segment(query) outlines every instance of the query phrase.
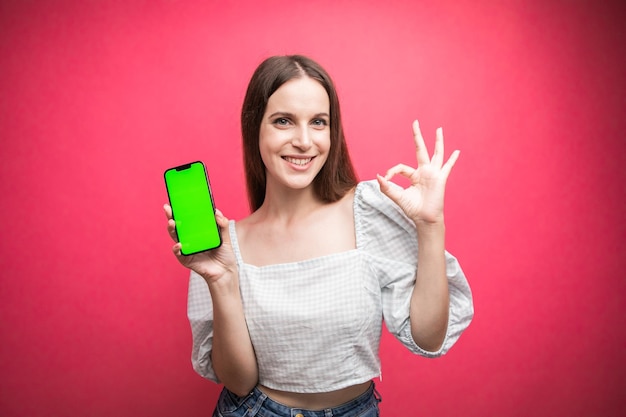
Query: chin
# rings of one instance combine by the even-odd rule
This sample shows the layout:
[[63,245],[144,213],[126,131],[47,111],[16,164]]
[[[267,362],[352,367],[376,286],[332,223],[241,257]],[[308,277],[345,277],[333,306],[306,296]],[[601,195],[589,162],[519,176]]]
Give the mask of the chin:
[[305,181],[290,182],[286,183],[286,186],[291,189],[298,190],[304,190],[308,188],[313,187],[313,180],[309,181],[303,182]]
[[303,190],[313,186],[314,180],[315,180],[315,176],[310,177],[308,176],[305,178],[285,178],[281,183],[286,187],[290,189],[299,190]]

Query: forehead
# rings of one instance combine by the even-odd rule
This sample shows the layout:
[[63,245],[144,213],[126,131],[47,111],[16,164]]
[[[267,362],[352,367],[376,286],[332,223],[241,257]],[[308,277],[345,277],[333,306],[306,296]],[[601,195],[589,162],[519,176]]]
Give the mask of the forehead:
[[309,77],[302,77],[289,80],[278,88],[270,97],[268,101],[266,112],[282,111],[294,113],[300,111],[312,111],[316,113],[324,112],[328,113],[330,104],[329,98],[327,93],[323,86],[316,80]]

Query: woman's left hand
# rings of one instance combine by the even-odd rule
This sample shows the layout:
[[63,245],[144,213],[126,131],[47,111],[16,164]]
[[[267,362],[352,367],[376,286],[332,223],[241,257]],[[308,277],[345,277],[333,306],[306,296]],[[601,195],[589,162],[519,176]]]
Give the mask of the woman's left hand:
[[[381,191],[397,204],[404,212],[410,218],[418,225],[422,223],[430,224],[443,223],[443,214],[445,187],[447,179],[460,153],[456,149],[444,164],[444,145],[442,128],[437,128],[435,146],[432,158],[430,158],[420,131],[418,120],[413,123],[413,129],[417,159],[417,169],[403,164],[397,165],[388,170],[385,176],[378,176]],[[410,180],[411,185],[405,189],[388,181],[396,175],[402,175]]]

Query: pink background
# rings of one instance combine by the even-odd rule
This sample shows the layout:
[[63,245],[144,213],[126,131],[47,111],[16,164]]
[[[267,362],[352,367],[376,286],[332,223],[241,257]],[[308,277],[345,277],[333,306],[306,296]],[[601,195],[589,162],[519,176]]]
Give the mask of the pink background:
[[613,416],[625,407],[626,322],[624,148],[626,80],[624,10],[619,1],[278,1],[3,1],[0,7],[0,216],[3,220],[0,263],[0,416],[208,416],[220,388],[194,374],[190,364],[191,337],[186,317],[187,272],[172,258],[161,205],[167,200],[161,174],[168,167],[200,158],[208,165],[218,207],[229,217],[240,218],[246,214],[238,118],[245,87],[254,68],[267,55],[293,53],[309,54],[328,69],[338,86],[349,144],[360,178],[369,179],[398,163],[415,164],[410,125],[418,117],[430,146],[437,126],[444,126],[447,150],[462,149],[449,183],[446,204],[447,248],[459,258],[474,290],[476,314],[474,322],[449,355],[435,361],[412,356],[386,333],[382,343],[383,381],[379,383],[383,416],[418,415],[457,416]]

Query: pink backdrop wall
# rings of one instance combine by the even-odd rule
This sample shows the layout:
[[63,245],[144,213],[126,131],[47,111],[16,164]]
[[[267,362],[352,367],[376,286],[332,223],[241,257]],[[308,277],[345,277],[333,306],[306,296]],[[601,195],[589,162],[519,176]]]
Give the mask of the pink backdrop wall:
[[446,205],[448,247],[461,261],[475,293],[476,320],[448,356],[434,361],[412,356],[386,334],[382,343],[383,381],[379,383],[383,415],[498,416],[612,416],[625,407],[626,321],[624,165],[625,97],[624,9],[619,2],[565,1],[249,1],[29,1],[0,3],[0,217],[2,221],[0,256],[0,416],[207,416],[220,389],[194,374],[189,361],[191,342],[186,315],[187,272],[172,258],[161,207],[166,199],[161,173],[165,168],[197,158],[207,162],[219,208],[233,219],[246,215],[238,119],[245,86],[255,66],[267,55],[291,53],[309,54],[328,68],[338,85],[349,144],[361,179],[368,179],[399,162],[414,164],[410,120],[418,117],[431,145],[436,126],[444,126],[447,149],[463,151],[449,182]]

